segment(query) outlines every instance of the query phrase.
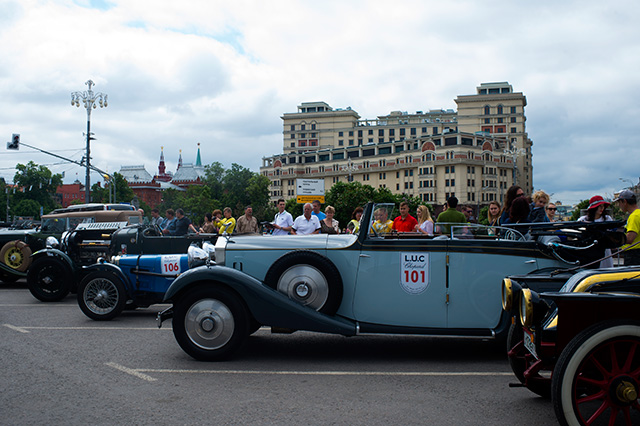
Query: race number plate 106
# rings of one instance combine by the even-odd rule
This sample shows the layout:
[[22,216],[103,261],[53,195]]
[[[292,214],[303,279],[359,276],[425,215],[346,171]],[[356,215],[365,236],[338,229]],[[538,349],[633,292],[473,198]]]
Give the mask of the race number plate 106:
[[162,255],[161,258],[161,266],[162,274],[181,274],[180,259],[180,255]]
[[410,294],[419,294],[425,291],[429,284],[429,253],[420,252],[414,253],[409,252],[407,253],[400,253],[400,284],[405,291]]

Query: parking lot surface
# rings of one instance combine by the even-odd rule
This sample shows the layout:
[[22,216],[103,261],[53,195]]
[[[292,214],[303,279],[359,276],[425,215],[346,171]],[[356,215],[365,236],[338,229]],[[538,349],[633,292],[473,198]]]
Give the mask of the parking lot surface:
[[0,356],[3,362],[0,377],[2,423],[8,425],[39,424],[139,424],[293,425],[306,424],[362,425],[416,424],[455,425],[546,425],[557,424],[550,401],[539,398],[525,389],[508,387],[517,380],[511,373],[504,351],[491,342],[418,337],[370,336],[346,337],[299,332],[288,335],[273,334],[265,327],[250,337],[233,360],[216,363],[198,362],[186,355],[175,342],[169,320],[159,330],[155,324],[155,314],[167,305],[125,312],[111,322],[94,322],[81,313],[73,294],[59,303],[42,303],[33,298],[22,281],[11,285],[0,283]]

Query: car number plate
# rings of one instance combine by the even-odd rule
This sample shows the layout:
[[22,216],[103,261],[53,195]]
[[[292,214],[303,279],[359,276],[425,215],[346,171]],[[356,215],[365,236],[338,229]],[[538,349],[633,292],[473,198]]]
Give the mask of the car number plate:
[[527,350],[537,359],[538,357],[536,352],[535,343],[535,336],[533,332],[526,329],[524,329],[524,345]]

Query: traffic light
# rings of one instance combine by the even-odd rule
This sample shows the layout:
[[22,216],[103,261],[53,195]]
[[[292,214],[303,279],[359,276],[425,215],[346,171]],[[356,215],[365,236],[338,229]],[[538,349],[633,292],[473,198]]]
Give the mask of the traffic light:
[[15,150],[19,150],[20,134],[13,134],[11,140],[11,142],[7,142],[7,149]]

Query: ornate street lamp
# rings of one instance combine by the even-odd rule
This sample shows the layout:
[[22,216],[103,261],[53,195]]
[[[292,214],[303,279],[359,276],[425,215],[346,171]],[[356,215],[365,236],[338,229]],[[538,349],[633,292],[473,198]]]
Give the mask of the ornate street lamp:
[[340,167],[340,171],[348,172],[348,182],[350,182],[353,180],[352,173],[358,171],[358,166],[354,165],[351,158],[349,158],[348,161],[347,165],[344,165]]
[[83,92],[76,91],[71,93],[71,105],[73,106],[80,107],[80,100],[87,111],[86,153],[85,161],[86,169],[85,198],[86,203],[90,203],[90,141],[95,139],[91,137],[90,126],[91,110],[96,108],[98,104],[102,108],[107,106],[107,95],[100,92],[93,92],[91,87],[95,85],[91,79],[84,83],[88,86],[88,90]]
[[513,168],[512,174],[513,180],[513,185],[517,185],[517,174],[520,172],[517,168],[517,157],[526,155],[526,150],[523,148],[516,148],[515,143],[510,141],[509,148],[504,148],[504,154],[512,158]]

